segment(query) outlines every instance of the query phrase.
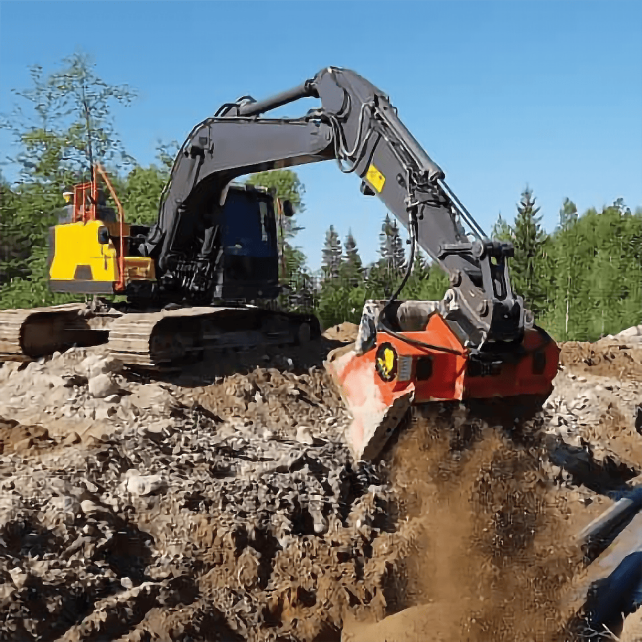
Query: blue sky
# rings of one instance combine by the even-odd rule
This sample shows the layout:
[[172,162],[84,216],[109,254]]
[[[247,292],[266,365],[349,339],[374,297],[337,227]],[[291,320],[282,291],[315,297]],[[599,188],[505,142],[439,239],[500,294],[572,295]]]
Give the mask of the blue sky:
[[[258,99],[298,84],[329,64],[354,69],[389,94],[402,119],[431,156],[445,171],[450,186],[488,232],[499,212],[511,221],[520,193],[527,184],[534,190],[548,231],[554,228],[564,196],[574,199],[580,209],[607,204],[621,196],[632,208],[642,204],[642,3],[631,1],[397,2],[325,2],[93,1],[73,2],[0,1],[0,111],[7,112],[13,103],[11,89],[29,85],[28,65],[40,64],[50,71],[60,59],[80,48],[94,57],[98,74],[111,83],[127,83],[141,93],[133,106],[116,111],[116,126],[130,153],[143,165],[153,162],[157,140],[183,140],[193,125],[225,103],[247,93]],[[305,228],[296,239],[308,256],[311,268],[319,268],[324,233],[332,223],[343,237],[352,229],[364,260],[375,259],[384,209],[377,199],[361,196],[357,177],[342,175],[332,162],[301,168],[299,174],[306,187],[306,210],[298,218]],[[315,103],[309,100],[285,110],[289,116],[303,114]],[[8,138],[0,135],[0,152],[7,150]],[[11,167],[1,169],[11,179]]]

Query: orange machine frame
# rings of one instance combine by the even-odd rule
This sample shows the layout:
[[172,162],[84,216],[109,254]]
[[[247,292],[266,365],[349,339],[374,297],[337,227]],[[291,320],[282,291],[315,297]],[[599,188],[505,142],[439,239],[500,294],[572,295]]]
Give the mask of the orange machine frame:
[[[468,353],[439,313],[432,313],[424,331],[403,332],[404,337],[433,345],[434,349],[406,342],[386,332],[377,332],[376,347],[360,355],[340,349],[330,354],[326,365],[333,377],[353,418],[347,434],[349,444],[357,459],[371,459],[375,457],[406,411],[411,406],[429,402],[481,398],[548,395],[552,390],[552,382],[558,370],[559,348],[544,332],[536,328],[526,330],[522,344],[523,352],[520,359],[513,363],[504,361],[497,372],[483,375],[471,374],[469,367],[471,360]],[[384,349],[393,355],[393,366],[387,377],[378,363]],[[450,351],[439,350],[440,346]]]

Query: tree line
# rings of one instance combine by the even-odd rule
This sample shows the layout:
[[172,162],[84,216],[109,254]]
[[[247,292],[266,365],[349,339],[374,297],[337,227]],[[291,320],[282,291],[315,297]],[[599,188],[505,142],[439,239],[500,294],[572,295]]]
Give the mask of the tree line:
[[[72,295],[53,294],[48,290],[46,278],[48,228],[55,223],[63,189],[85,179],[92,160],[98,160],[109,170],[129,223],[150,224],[156,220],[161,192],[168,178],[177,143],[158,143],[156,162],[144,167],[136,162],[117,135],[113,116],[115,107],[131,104],[137,93],[129,86],[109,84],[97,75],[93,61],[81,53],[65,59],[48,75],[40,66],[31,68],[31,86],[16,92],[17,106],[15,112],[1,116],[0,126],[12,134],[16,153],[9,159],[18,170],[18,179],[12,186],[0,176],[0,309],[49,305],[75,299]],[[642,207],[633,212],[619,199],[607,207],[589,209],[580,215],[572,200],[562,202],[556,228],[547,234],[533,190],[527,187],[521,195],[512,222],[499,217],[491,235],[514,243],[516,257],[509,261],[513,286],[536,315],[537,322],[559,340],[592,340],[642,322]],[[326,234],[319,272],[310,271],[305,253],[296,244],[296,234],[301,229],[296,218],[278,217],[282,293],[279,302],[284,307],[315,311],[326,327],[346,320],[358,323],[365,300],[389,298],[408,269],[408,248],[397,222],[387,214],[382,223],[377,260],[365,265],[360,256],[356,239],[351,232],[342,240],[332,224]],[[419,250],[401,298],[431,300],[440,299],[448,287],[448,277]],[[252,175],[247,182],[273,189],[280,198],[290,200],[299,214],[305,211],[305,188],[293,170],[276,170]]]
[[[532,189],[527,186],[522,193],[512,221],[508,222],[500,216],[492,229],[492,237],[513,243],[516,257],[508,260],[512,286],[535,314],[537,323],[559,340],[592,341],[642,322],[642,207],[633,212],[620,198],[608,206],[588,209],[580,215],[575,204],[566,197],[559,211],[557,227],[549,234],[542,227],[542,217]],[[359,258],[354,235],[348,234],[343,245],[332,225],[327,231],[322,261],[322,277],[318,308],[324,321],[333,323],[346,319],[357,322],[365,298],[388,298],[407,270],[407,256],[397,224],[387,216],[382,225],[378,261],[364,267]],[[412,272],[401,298],[427,300],[441,299],[450,284],[442,270],[419,252]]]

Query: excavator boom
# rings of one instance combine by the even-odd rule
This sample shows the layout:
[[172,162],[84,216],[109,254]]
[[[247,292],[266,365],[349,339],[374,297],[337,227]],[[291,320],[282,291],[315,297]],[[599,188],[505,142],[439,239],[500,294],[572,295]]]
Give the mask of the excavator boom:
[[[158,266],[166,272],[166,282],[171,284],[176,264],[185,265],[186,251],[193,239],[192,231],[197,221],[212,230],[216,227],[215,212],[224,198],[226,186],[238,176],[255,172],[335,159],[343,172],[359,175],[363,194],[378,196],[394,216],[408,229],[412,237],[449,275],[453,287],[448,294],[448,322],[464,343],[478,348],[487,341],[521,341],[525,321],[523,301],[512,293],[505,260],[514,253],[510,244],[490,241],[445,183],[444,172],[435,164],[404,125],[385,94],[362,77],[349,70],[329,67],[299,86],[260,102],[249,100],[223,105],[216,115],[195,127],[177,156],[168,186],[161,203],[159,221],[152,229],[143,247],[144,254],[157,258]],[[297,119],[271,119],[263,117],[266,112],[305,97],[319,97],[322,106]],[[213,231],[205,235],[197,256],[192,256],[193,289],[204,291],[212,286],[200,279],[201,265],[214,253]],[[472,238],[465,231],[463,224],[468,224]],[[526,325],[531,325],[528,313]]]

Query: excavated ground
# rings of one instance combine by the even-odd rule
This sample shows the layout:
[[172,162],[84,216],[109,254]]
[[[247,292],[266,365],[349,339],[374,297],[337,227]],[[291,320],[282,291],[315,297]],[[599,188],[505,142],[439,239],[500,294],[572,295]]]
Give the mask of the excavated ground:
[[[565,345],[555,391],[539,414],[528,416],[507,404],[466,409],[451,403],[415,415],[382,462],[366,470],[356,470],[340,437],[349,419],[321,364],[329,349],[353,337],[354,327],[344,324],[304,350],[240,355],[234,364],[215,359],[160,378],[124,370],[96,349],[74,349],[36,364],[3,364],[0,375],[0,640],[243,640],[389,642],[406,640],[567,640],[564,625],[573,609],[580,553],[570,545],[573,535],[612,502],[606,495],[642,472],[642,441],[635,424],[641,398],[642,347],[637,338]],[[636,635],[634,617],[623,635]]]

